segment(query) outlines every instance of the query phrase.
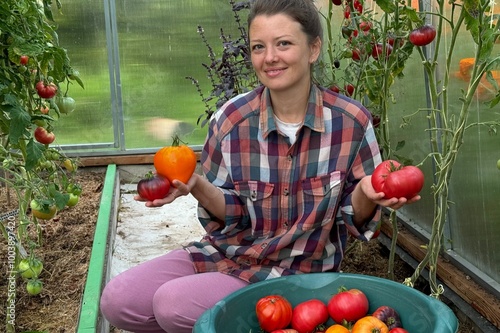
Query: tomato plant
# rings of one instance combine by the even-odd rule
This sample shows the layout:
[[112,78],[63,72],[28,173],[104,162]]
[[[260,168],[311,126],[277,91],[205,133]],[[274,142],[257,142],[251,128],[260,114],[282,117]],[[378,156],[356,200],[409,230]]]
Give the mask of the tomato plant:
[[34,134],[35,139],[39,142],[43,144],[51,144],[55,139],[55,135],[53,132],[49,132],[44,127],[40,127],[40,126],[35,129]]
[[429,44],[435,39],[436,35],[436,29],[431,25],[427,24],[422,26],[411,31],[409,35],[409,39],[412,44],[416,46],[424,46]]
[[403,166],[398,162],[394,160],[386,160],[377,166],[372,175],[371,181],[372,185],[376,192],[383,192],[386,198],[400,198],[404,197],[410,199],[417,195],[422,190],[424,183],[424,175],[420,169],[414,166]]
[[379,319],[375,317],[371,316],[366,316],[361,318],[356,321],[352,328],[351,333],[388,333],[389,331],[388,327]]
[[[0,124],[2,136],[2,143],[0,151],[0,181],[8,194],[14,194],[13,203],[17,203],[17,218],[16,235],[18,246],[26,250],[27,255],[17,250],[15,254],[15,261],[25,266],[24,258],[35,258],[45,233],[41,232],[39,219],[51,219],[57,211],[64,208],[70,196],[64,190],[69,183],[74,183],[71,179],[74,174],[69,174],[57,163],[64,160],[64,152],[58,152],[56,157],[50,145],[55,139],[53,131],[60,117],[52,117],[49,112],[56,109],[55,99],[58,95],[59,86],[65,82],[69,89],[71,81],[76,81],[83,89],[83,83],[72,67],[67,51],[59,45],[56,31],[57,25],[52,14],[53,9],[62,11],[61,1],[3,0],[0,9],[0,110]],[[34,275],[39,269],[35,261],[32,269],[23,270],[23,276]],[[5,328],[0,331],[10,333],[16,332],[16,327],[9,322],[5,322]],[[34,281],[28,285],[33,293],[37,292],[38,283]],[[15,278],[17,273],[13,269],[8,278]],[[7,233],[2,232],[3,237],[8,237]]]
[[341,324],[345,322],[350,322],[355,321],[367,314],[369,307],[369,303],[365,294],[360,289],[353,289],[347,290],[346,288],[342,287],[339,292],[331,297],[328,303],[328,311],[333,320],[337,323]]
[[394,308],[387,306],[379,306],[371,315],[381,320],[387,325],[389,329],[391,329],[402,326],[400,317],[398,313]]
[[35,258],[25,258],[20,261],[18,265],[18,270],[21,276],[22,277],[26,279],[30,279],[38,277],[41,273],[43,268],[43,264],[39,259]]
[[150,201],[157,199],[161,199],[167,196],[169,192],[170,188],[170,183],[167,178],[159,175],[156,175],[151,172],[149,172],[145,177],[138,182],[137,189],[138,193],[141,197]]
[[56,95],[58,90],[57,86],[53,83],[46,83],[46,82],[42,80],[37,82],[35,87],[39,96],[42,98],[48,99],[52,98]]
[[300,303],[293,308],[291,323],[292,328],[296,329],[300,333],[308,333],[313,332],[319,326],[324,324],[328,320],[329,316],[327,307],[325,303],[320,300],[316,299],[311,299]]
[[34,296],[39,295],[43,288],[43,282],[38,279],[31,279],[29,280],[28,281],[26,287],[28,294]]
[[168,179],[171,184],[176,179],[184,183],[187,183],[193,174],[195,170],[197,162],[197,157],[193,150],[184,144],[180,144],[180,139],[176,136],[173,141],[172,145],[162,148],[155,153],[154,158],[154,166],[158,174]]
[[292,318],[292,306],[286,298],[280,295],[270,295],[260,298],[256,305],[256,314],[260,327],[265,331],[270,332],[286,328],[289,324]]

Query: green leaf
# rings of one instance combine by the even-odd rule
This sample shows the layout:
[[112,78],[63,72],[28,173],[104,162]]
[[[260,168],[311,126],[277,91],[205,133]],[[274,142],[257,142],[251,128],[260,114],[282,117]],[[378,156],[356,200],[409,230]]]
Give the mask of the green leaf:
[[376,4],[385,12],[387,13],[391,13],[395,12],[396,8],[395,2],[390,0],[376,0]]
[[473,17],[466,11],[462,13],[465,15],[465,19],[464,19],[467,30],[470,31],[471,35],[473,39],[476,44],[479,44],[480,39],[479,32],[479,21],[478,19]]
[[38,162],[43,156],[43,152],[47,149],[44,145],[37,142],[36,142],[31,138],[28,143],[26,149],[26,157],[25,168],[27,171],[31,171],[38,163]]
[[28,112],[25,111],[19,104],[15,105],[5,106],[4,109],[8,113],[10,118],[9,139],[11,143],[17,145],[20,139],[25,136],[30,134],[27,129],[31,124],[31,118]]

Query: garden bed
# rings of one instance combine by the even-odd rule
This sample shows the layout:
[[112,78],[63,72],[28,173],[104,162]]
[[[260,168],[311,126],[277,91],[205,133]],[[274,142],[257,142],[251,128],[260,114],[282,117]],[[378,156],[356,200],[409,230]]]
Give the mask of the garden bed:
[[[82,168],[78,176],[78,180],[83,186],[84,191],[77,206],[59,212],[56,218],[45,224],[44,229],[44,245],[37,251],[46,266],[41,276],[44,283],[44,289],[40,295],[35,297],[29,297],[25,291],[24,284],[19,283],[18,290],[18,298],[16,306],[16,327],[18,332],[25,330],[34,330],[52,332],[76,332],[77,323],[75,319],[79,316],[89,265],[95,231],[105,179],[105,169]],[[388,277],[388,250],[380,241],[374,241],[367,243],[355,243],[344,262],[343,267],[344,272],[363,274],[386,278]],[[413,268],[396,255],[395,270],[396,281],[401,282],[413,272]],[[461,312],[458,316],[460,323],[459,333],[473,332],[472,326],[469,320]],[[6,205],[6,192],[3,187],[0,196],[0,208],[2,213],[16,207],[11,203],[10,207]],[[0,281],[0,295],[6,295],[6,282],[5,269],[2,273]],[[5,298],[1,297],[0,321],[5,322]],[[0,245],[1,260],[5,263],[5,240]],[[95,297],[90,301],[96,301]]]

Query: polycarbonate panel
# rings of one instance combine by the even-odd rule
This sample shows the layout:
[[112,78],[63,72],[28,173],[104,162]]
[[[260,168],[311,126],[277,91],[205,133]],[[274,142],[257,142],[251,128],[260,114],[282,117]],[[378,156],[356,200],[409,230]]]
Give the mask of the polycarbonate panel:
[[77,106],[75,111],[68,115],[62,115],[56,125],[57,144],[93,144],[107,142],[111,144],[114,140],[113,133],[108,56],[106,41],[105,20],[104,9],[102,0],[87,0],[83,1],[71,0],[62,1],[62,14],[55,9],[54,13],[60,45],[67,49],[71,62],[72,67],[80,72],[80,76],[84,83],[85,90],[76,84],[70,85],[68,95],[74,98]]
[[173,135],[178,134],[182,140],[191,144],[202,144],[206,135],[206,127],[202,128],[197,125],[197,119],[204,111],[204,105],[195,87],[185,76],[194,76],[208,92],[207,72],[202,63],[210,64],[208,51],[197,31],[197,26],[201,25],[214,50],[220,56],[222,45],[220,38],[220,29],[224,28],[227,34],[235,30],[233,16],[229,2],[225,0],[213,1],[187,0],[117,0],[116,4],[120,57],[120,67],[123,109],[125,122],[126,149],[134,148],[163,146],[171,143]]

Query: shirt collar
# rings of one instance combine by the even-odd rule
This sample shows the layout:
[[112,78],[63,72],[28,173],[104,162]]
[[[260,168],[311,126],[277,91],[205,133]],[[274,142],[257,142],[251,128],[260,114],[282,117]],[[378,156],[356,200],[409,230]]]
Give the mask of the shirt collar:
[[[323,94],[321,89],[313,84],[311,86],[307,109],[303,126],[308,126],[311,130],[319,132],[324,132],[325,130],[323,118]],[[270,95],[270,90],[266,87],[262,92],[261,96],[260,115],[260,124],[264,139],[268,136],[270,132],[278,130],[273,116],[273,112]]]

